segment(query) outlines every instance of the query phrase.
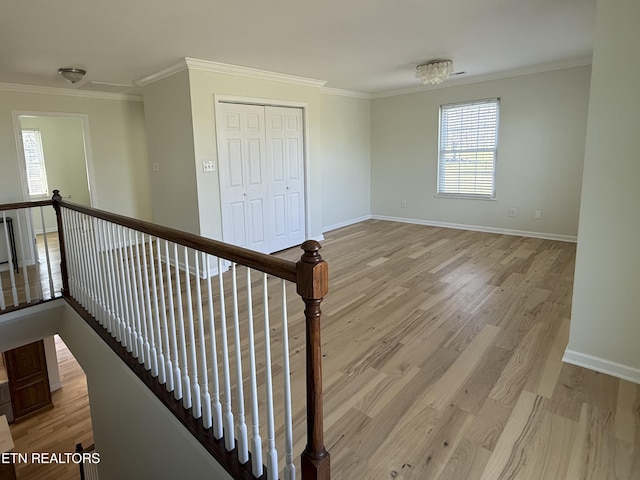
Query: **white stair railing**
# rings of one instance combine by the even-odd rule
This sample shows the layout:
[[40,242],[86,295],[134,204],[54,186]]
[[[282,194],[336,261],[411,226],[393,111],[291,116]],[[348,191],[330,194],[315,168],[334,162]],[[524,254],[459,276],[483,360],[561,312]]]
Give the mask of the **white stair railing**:
[[[61,296],[70,303],[147,383],[156,381],[179,403],[169,407],[215,456],[228,458],[224,451],[235,451],[243,473],[274,479],[279,475],[288,480],[297,478],[293,431],[304,430],[306,408],[307,445],[300,458],[303,479],[329,480],[329,455],[323,445],[320,319],[320,304],[327,291],[327,266],[319,254],[319,243],[310,240],[302,245],[304,253],[297,264],[171,229],[62,201],[57,190],[52,200],[0,205],[0,247],[6,245],[7,265],[0,266],[0,313]],[[287,291],[294,289],[304,302],[304,315],[298,308],[295,317],[295,335],[293,368],[290,347]],[[45,207],[55,209],[57,236],[46,222]],[[291,395],[305,384],[307,392],[306,400]],[[221,442],[211,445],[206,434]],[[43,231],[35,235],[34,223]]]
[[[277,444],[281,444],[284,477],[294,480],[296,470],[293,458],[293,423],[287,327],[287,282],[262,273],[259,281],[253,282],[252,269],[233,262],[225,272],[226,260],[192,248],[70,209],[62,209],[70,294],[101,325],[182,404],[217,439],[223,438],[227,450],[236,449],[239,461],[244,464],[251,458],[254,477],[263,475],[263,450],[266,458],[268,479],[277,479],[280,471]],[[272,358],[277,351],[278,365],[283,365],[281,376],[284,401],[280,408],[284,422],[280,427],[282,439],[276,438]],[[279,331],[279,348],[273,348],[272,329]],[[245,401],[249,401],[250,437],[245,417]],[[270,288],[278,290],[273,296],[279,300],[275,306],[269,303]],[[235,379],[230,375],[230,359],[233,355],[235,366]],[[261,416],[266,419],[266,435],[262,434]],[[243,370],[243,356],[249,359],[248,371]],[[281,319],[277,327],[270,322],[272,317]],[[231,312],[227,312],[226,303],[231,298]],[[245,398],[245,388],[248,384],[250,396]],[[258,362],[258,352],[262,352],[262,362]],[[215,280],[219,287],[217,291],[213,288]]]
[[[45,208],[52,208],[46,202],[25,202],[17,204],[0,205],[0,312],[55,298],[61,296],[62,282],[60,266],[57,256],[59,252],[57,232],[46,224]],[[35,224],[42,230],[36,233],[33,227],[35,215]]]

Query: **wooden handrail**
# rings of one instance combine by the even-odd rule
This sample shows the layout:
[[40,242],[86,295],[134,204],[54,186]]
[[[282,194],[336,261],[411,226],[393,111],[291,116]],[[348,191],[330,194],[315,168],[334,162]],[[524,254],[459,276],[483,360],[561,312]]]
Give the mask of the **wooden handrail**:
[[[52,204],[56,211],[61,248],[62,271],[65,299],[75,306],[75,300],[69,296],[69,282],[66,267],[62,208],[66,208],[163,239],[261,271],[295,283],[297,291],[305,304],[306,338],[307,437],[307,445],[301,457],[302,476],[303,480],[330,480],[330,456],[325,447],[323,435],[322,363],[321,342],[321,303],[328,290],[328,266],[319,253],[321,246],[317,241],[308,240],[302,244],[303,254],[297,263],[281,259],[174,229],[80,205],[63,201],[58,190],[54,190],[53,200],[44,204]],[[98,329],[103,334],[111,339],[108,334]]]
[[297,282],[296,263],[218,241],[205,238],[168,227],[158,225],[148,222],[61,200],[58,190],[54,190],[54,199],[45,204],[63,207],[120,225],[160,238],[210,254],[292,282]]
[[41,200],[39,201],[35,201],[21,202],[5,204],[0,204],[0,211],[14,210],[21,209],[36,207],[41,206],[49,206],[53,205],[53,200]]

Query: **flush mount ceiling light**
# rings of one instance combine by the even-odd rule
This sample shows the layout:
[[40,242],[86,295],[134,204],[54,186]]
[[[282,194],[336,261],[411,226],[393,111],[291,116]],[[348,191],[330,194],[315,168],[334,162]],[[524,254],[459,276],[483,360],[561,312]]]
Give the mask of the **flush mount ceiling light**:
[[58,69],[58,73],[64,78],[71,83],[74,84],[80,81],[87,72],[83,69],[71,67],[63,67]]
[[450,60],[435,60],[416,66],[416,78],[420,78],[425,85],[435,85],[440,84],[450,76],[453,70],[453,62]]

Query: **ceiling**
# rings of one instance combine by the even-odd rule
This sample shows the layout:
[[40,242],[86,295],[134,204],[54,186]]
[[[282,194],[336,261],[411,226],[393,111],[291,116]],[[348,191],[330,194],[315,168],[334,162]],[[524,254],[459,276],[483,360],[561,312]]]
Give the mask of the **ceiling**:
[[[468,81],[515,71],[532,71],[588,63],[592,52],[596,0],[326,0],[313,2],[301,0],[183,0],[179,2],[170,0],[10,0],[3,3],[0,21],[0,83],[77,89],[90,82],[132,85],[131,93],[139,91],[134,82],[175,64],[186,57],[323,80],[329,87],[373,94],[421,86],[414,74],[415,65],[432,59],[449,58],[454,61],[454,72],[467,72],[454,78]],[[57,74],[57,67],[78,66],[89,72],[80,84],[71,85]]]

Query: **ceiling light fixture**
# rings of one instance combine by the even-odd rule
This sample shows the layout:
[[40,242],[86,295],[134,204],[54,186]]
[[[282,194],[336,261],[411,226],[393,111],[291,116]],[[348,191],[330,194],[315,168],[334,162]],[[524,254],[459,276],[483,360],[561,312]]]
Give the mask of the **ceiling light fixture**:
[[87,72],[83,69],[71,67],[62,67],[58,69],[58,73],[64,78],[71,83],[74,84],[78,82],[83,78],[86,73]]
[[453,70],[453,62],[450,60],[434,60],[417,66],[415,72],[416,78],[420,78],[425,85],[435,85],[440,84],[446,80],[451,74]]

